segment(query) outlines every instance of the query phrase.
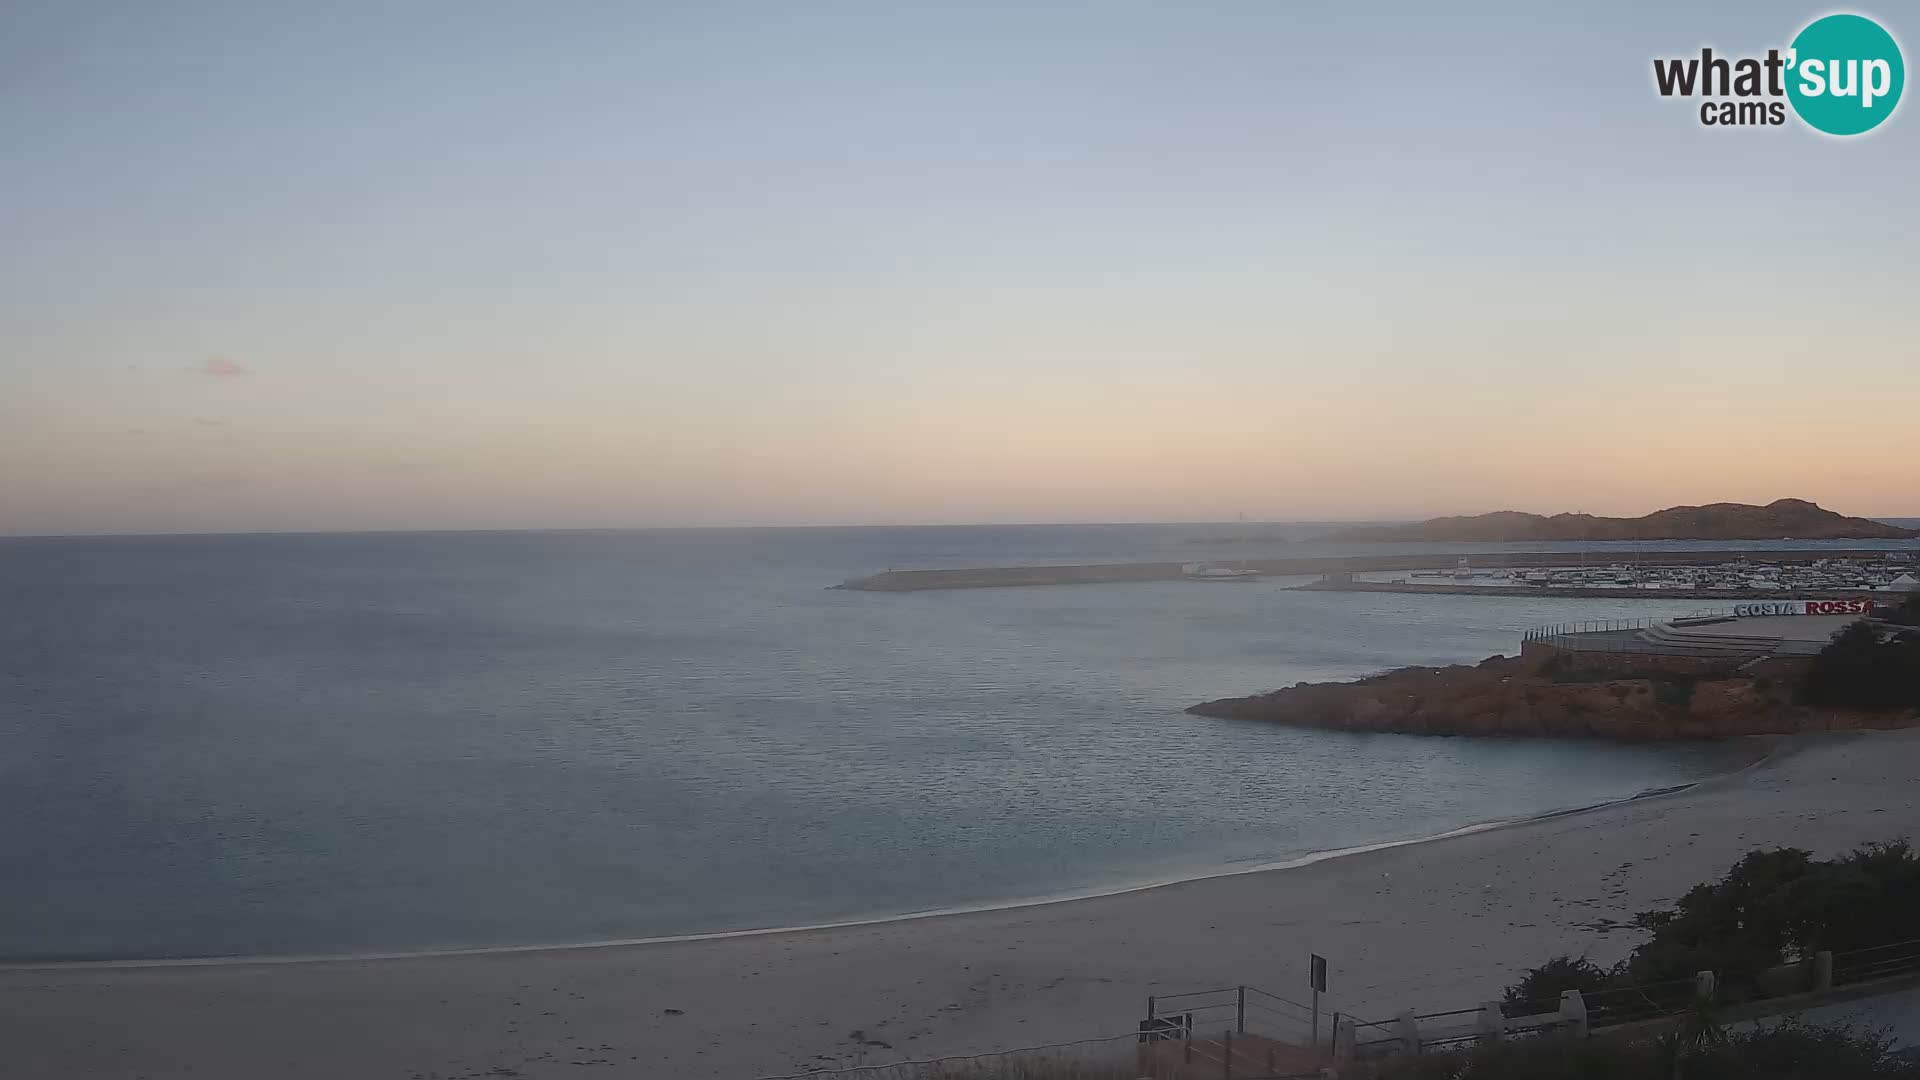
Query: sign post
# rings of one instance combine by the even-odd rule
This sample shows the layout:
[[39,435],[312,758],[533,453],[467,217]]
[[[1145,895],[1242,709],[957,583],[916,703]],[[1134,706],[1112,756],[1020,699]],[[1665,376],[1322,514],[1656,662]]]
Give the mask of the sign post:
[[1327,960],[1318,954],[1310,954],[1310,984],[1312,992],[1312,1022],[1310,1040],[1310,1046],[1317,1049],[1321,993],[1325,991],[1327,979]]

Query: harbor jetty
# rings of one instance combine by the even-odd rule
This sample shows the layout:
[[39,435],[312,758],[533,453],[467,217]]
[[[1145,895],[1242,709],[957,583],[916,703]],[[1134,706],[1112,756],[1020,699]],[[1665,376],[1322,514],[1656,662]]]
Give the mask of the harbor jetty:
[[[1463,557],[1480,566],[1529,567],[1574,567],[1622,557],[1619,552],[1462,552],[1303,557],[1244,560],[1245,567],[1270,576],[1325,576],[1307,588],[1355,591],[1469,591],[1477,594],[1527,594],[1533,590],[1355,581],[1348,575],[1367,572],[1452,569]],[[1187,563],[1170,561],[894,570],[848,580],[836,588],[882,592],[1182,580]],[[1722,549],[1645,553],[1664,565],[1708,565],[1744,560],[1756,566],[1806,564],[1822,560],[1881,559],[1885,551]],[[1602,589],[1589,592],[1556,586],[1553,595],[1622,595],[1634,598],[1688,598],[1691,590]],[[1722,590],[1700,590],[1706,598],[1720,598]]]

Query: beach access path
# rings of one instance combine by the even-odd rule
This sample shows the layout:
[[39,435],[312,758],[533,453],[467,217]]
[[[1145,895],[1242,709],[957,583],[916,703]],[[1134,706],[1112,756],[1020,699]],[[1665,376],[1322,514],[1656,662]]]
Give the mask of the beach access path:
[[1920,835],[1920,731],[1801,737],[1746,771],[1670,794],[1423,843],[1334,858],[1303,867],[1211,878],[1098,898],[836,929],[677,943],[395,959],[203,966],[0,969],[0,1077],[180,1078],[743,1077],[1062,1041],[1131,1031],[1147,995],[1246,983],[1283,993],[1303,990],[1310,951],[1331,958],[1329,1007],[1377,1020],[1405,1008],[1463,1008],[1495,995],[1521,969],[1566,952],[1612,963],[1640,939],[1625,923],[1639,910],[1668,903],[1754,848],[1793,844],[1830,856],[1866,841]]

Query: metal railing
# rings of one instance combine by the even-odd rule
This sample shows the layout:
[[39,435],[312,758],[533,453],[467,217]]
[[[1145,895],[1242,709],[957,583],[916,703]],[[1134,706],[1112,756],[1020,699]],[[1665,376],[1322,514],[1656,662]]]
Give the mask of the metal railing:
[[1695,1003],[1698,988],[1696,978],[1680,978],[1671,980],[1607,988],[1583,994],[1590,1027],[1594,1028],[1653,1019],[1685,1011]]
[[1186,1025],[1201,1032],[1228,1028],[1241,1034],[1252,1033],[1309,1046],[1332,1028],[1315,1031],[1326,1019],[1316,1018],[1310,1006],[1253,986],[1237,986],[1153,996],[1147,999],[1147,1014],[1149,1021],[1177,1014]]
[[1619,631],[1637,631],[1670,619],[1635,618],[1633,619],[1586,620],[1554,624],[1533,628],[1523,632],[1523,641],[1535,641],[1572,635]]
[[1163,1064],[1170,1059],[1199,1072],[1187,1075],[1253,1080],[1258,1077],[1314,1075],[1328,1060],[1333,1042],[1333,1017],[1323,1012],[1316,1017],[1314,1006],[1256,987],[1245,985],[1159,995],[1146,999],[1147,1019],[1140,1024],[1142,1040],[1163,1044],[1142,1058],[1142,1064]]
[[1845,985],[1911,974],[1920,974],[1920,939],[1911,940],[1833,954],[1832,976],[1834,985]]
[[1732,619],[1735,615],[1732,608],[1704,608],[1691,611],[1684,615],[1675,617],[1598,620],[1582,620],[1552,624],[1531,628],[1523,632],[1523,640],[1538,640],[1575,634],[1585,634],[1612,631],[1643,630],[1657,624],[1677,623],[1681,624],[1702,623]]
[[1486,1033],[1480,1030],[1477,1023],[1464,1026],[1457,1021],[1472,1017],[1476,1022],[1484,1010],[1478,1007],[1414,1014],[1413,1020],[1417,1031],[1429,1021],[1456,1020],[1455,1024],[1449,1026],[1441,1032],[1430,1033],[1421,1031],[1418,1041],[1420,1052],[1443,1052],[1463,1044],[1476,1042],[1486,1037]]

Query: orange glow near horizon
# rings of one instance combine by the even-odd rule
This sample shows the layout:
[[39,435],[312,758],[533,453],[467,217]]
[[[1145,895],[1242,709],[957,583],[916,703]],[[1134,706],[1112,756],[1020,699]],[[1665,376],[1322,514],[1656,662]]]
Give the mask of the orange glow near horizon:
[[[1552,377],[1460,383],[1440,371],[1406,372],[1348,363],[1343,381],[1314,366],[1227,365],[1211,378],[1170,359],[1100,383],[1063,365],[922,374],[920,386],[816,384],[806,400],[791,397],[806,375],[759,387],[724,379],[663,387],[644,373],[550,365],[524,393],[507,377],[470,378],[444,398],[427,387],[359,406],[345,383],[256,363],[256,373],[207,386],[169,371],[131,376],[149,389],[114,408],[79,398],[52,402],[0,437],[9,461],[30,465],[7,474],[8,532],[177,531],[1186,520],[1373,520],[1512,509],[1631,516],[1679,503],[1807,498],[1840,512],[1865,515],[1915,514],[1912,461],[1920,460],[1920,427],[1876,421],[1873,411],[1786,385],[1714,390],[1698,379],[1668,378],[1657,395],[1589,393]],[[149,417],[160,408],[184,418],[162,428]]]

